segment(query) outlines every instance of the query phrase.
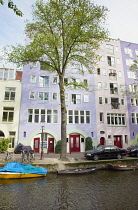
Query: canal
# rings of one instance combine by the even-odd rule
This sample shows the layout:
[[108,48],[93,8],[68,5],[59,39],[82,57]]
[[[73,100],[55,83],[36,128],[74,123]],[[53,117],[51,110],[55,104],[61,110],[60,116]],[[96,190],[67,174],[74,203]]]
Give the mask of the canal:
[[93,174],[84,175],[64,176],[60,176],[56,174],[48,174],[47,178],[39,179],[10,180],[0,180],[0,210],[59,210],[57,209],[64,210],[138,210],[138,171],[126,171],[122,172],[120,171],[116,172],[104,170],[95,171]]

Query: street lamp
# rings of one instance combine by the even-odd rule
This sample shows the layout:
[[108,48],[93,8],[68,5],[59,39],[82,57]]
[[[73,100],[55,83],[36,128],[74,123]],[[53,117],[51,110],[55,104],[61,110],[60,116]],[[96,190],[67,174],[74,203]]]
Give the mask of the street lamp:
[[44,138],[44,134],[43,130],[44,126],[41,126],[42,130],[41,137],[41,158],[40,158],[42,161],[43,157],[43,144]]

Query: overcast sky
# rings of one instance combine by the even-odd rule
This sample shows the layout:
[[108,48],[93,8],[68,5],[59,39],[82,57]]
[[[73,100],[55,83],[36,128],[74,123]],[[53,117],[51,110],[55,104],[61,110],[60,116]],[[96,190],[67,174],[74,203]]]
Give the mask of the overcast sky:
[[[110,33],[110,37],[116,39],[120,39],[124,41],[130,41],[128,42],[138,43],[138,0],[95,0],[92,2],[102,5],[106,6],[109,10],[107,22],[107,26]],[[4,6],[0,5],[0,48],[1,48],[6,45],[24,44],[25,34],[24,35],[25,21],[27,19],[31,19],[31,10],[32,12],[31,5],[37,0],[13,0],[14,4],[15,2],[17,6],[24,14],[24,16],[22,17],[17,16],[11,9],[7,8],[7,1],[9,0],[3,0],[5,1],[5,5]]]

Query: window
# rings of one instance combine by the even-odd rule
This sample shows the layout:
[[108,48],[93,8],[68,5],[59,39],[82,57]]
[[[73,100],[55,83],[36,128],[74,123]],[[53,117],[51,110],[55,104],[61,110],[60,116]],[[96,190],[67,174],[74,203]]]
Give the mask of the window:
[[102,69],[103,75],[106,76],[107,74],[107,70],[106,69]]
[[108,65],[111,66],[115,66],[115,58],[111,56],[107,56]]
[[49,77],[47,76],[39,76],[39,87],[49,87]]
[[121,105],[124,105],[124,99],[121,99]]
[[104,82],[103,85],[103,89],[108,89],[108,87],[107,83]]
[[135,79],[136,79],[136,73],[132,71],[128,71],[127,74],[128,74],[128,78]]
[[30,78],[30,82],[32,83],[36,83],[36,75],[31,75]]
[[99,104],[102,104],[102,97],[99,97]]
[[89,102],[89,95],[85,94],[84,95],[84,102]]
[[105,98],[105,104],[108,104],[108,98]]
[[13,122],[14,112],[14,108],[12,107],[4,107],[3,110],[3,116],[2,121],[5,122]]
[[136,56],[138,56],[138,50],[135,50]]
[[120,58],[117,58],[117,64],[120,64]]
[[131,120],[132,124],[138,124],[138,113],[131,113]]
[[15,79],[15,73],[14,69],[6,69],[2,68],[4,69],[0,69],[0,80],[11,80]]
[[67,85],[69,83],[68,78],[64,78],[64,84]]
[[49,93],[47,92],[39,92],[39,97],[38,95],[39,101],[39,102],[46,103],[48,103],[49,97]]
[[97,75],[100,75],[101,74],[100,69],[101,68],[97,68]]
[[57,93],[53,93],[52,96],[52,100],[58,101],[57,100]]
[[72,78],[72,84],[73,82],[72,88],[76,89],[80,82],[80,79]]
[[130,84],[129,87],[129,91],[133,93],[137,93],[138,89],[138,84]]
[[52,84],[57,84],[58,82],[58,78],[57,77],[53,77],[52,80]]
[[109,125],[120,126],[124,126],[126,123],[126,118],[125,114],[120,114],[108,113],[107,116],[107,124]]
[[130,100],[131,106],[138,106],[138,99],[136,98],[131,98]]
[[79,94],[73,94],[71,95],[72,99],[71,97],[71,103],[74,104],[81,104],[81,95]]
[[68,110],[67,114],[68,124],[73,124],[71,123],[76,124],[89,124],[90,122],[90,111],[74,110]]
[[58,123],[58,111],[57,110],[53,110],[53,123]]
[[5,93],[4,100],[13,101],[15,100],[15,94],[16,88],[14,88],[6,87],[5,89]]
[[110,93],[113,94],[117,94],[118,92],[118,90],[117,83],[110,83]]
[[9,133],[9,139],[10,143],[9,144],[9,148],[14,148],[15,142],[15,138],[16,132],[12,132],[14,131],[10,132]]
[[100,82],[98,82],[98,90],[101,90],[102,88],[102,83]]
[[133,60],[131,59],[126,59],[126,65],[130,66],[133,65]]
[[128,137],[129,136],[125,135],[125,143],[128,144]]
[[35,92],[31,91],[29,94],[29,99],[30,99],[34,100],[35,98]]
[[124,48],[125,53],[129,55],[131,58],[132,56],[132,50],[129,48]]
[[109,69],[109,76],[112,77],[116,77],[117,75],[116,70],[112,69]]
[[83,80],[84,85],[88,86],[86,85],[88,85],[88,80],[86,79]]
[[58,112],[57,110],[53,110],[47,109],[49,110],[43,109],[28,109],[28,122],[31,123],[39,123],[43,122],[48,123],[58,123]]
[[121,78],[122,76],[122,72],[120,71],[118,71],[118,77]]
[[100,113],[100,122],[104,122],[103,117],[103,113],[101,111]]
[[112,54],[114,54],[114,46],[112,45],[108,45],[107,43],[106,48],[107,53]]
[[119,99],[117,98],[111,98],[111,108],[114,109],[119,109],[119,104],[120,106]]

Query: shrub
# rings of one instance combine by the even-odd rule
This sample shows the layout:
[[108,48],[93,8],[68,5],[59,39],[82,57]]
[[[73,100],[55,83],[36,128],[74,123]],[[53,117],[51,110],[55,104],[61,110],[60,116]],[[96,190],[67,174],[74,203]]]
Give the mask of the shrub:
[[91,137],[87,137],[85,140],[85,151],[93,149],[92,140],[92,138]]
[[9,139],[3,139],[5,140],[0,141],[0,153],[3,153],[7,150],[9,142]]
[[56,153],[60,154],[61,152],[61,140],[59,140],[56,145],[55,148],[55,153]]

